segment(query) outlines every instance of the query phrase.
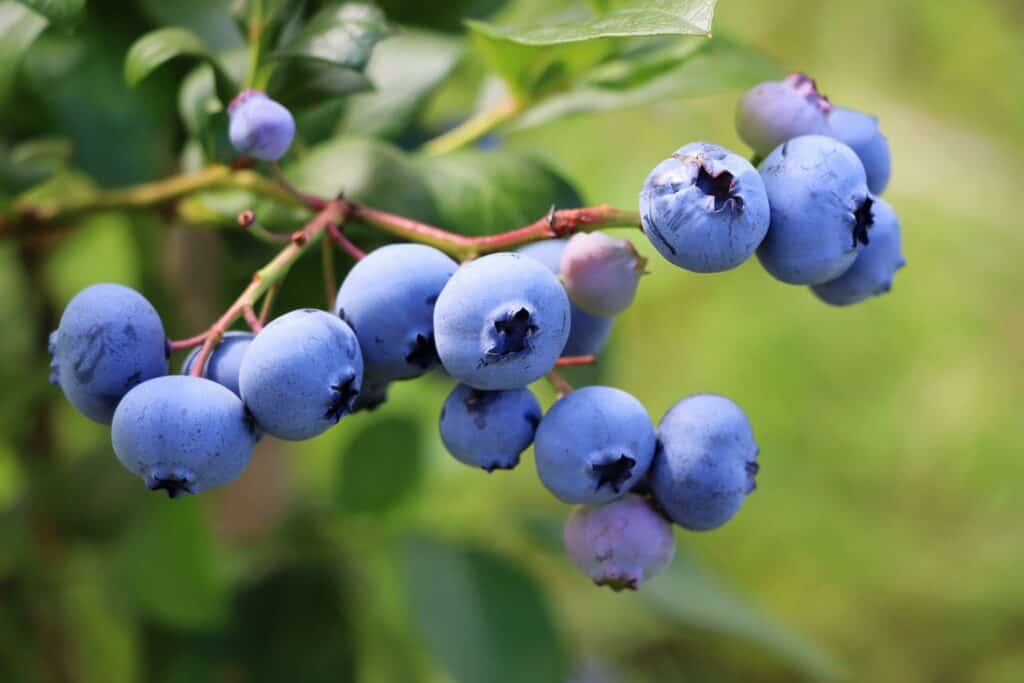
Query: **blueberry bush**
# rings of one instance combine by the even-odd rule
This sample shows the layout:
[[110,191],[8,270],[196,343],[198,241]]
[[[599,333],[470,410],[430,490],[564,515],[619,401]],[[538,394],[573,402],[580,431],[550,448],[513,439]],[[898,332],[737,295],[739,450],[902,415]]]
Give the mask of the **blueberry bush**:
[[[611,386],[602,373],[603,352],[648,279],[675,267],[707,278],[755,260],[793,295],[844,308],[886,293],[905,262],[897,212],[881,197],[892,176],[891,149],[874,116],[833,104],[812,79],[727,36],[712,35],[715,0],[630,0],[582,3],[459,1],[426,11],[422,4],[294,1],[168,2],[0,1],[1,238],[10,243],[11,291],[25,292],[19,325],[32,333],[10,357],[25,359],[9,430],[25,485],[0,526],[10,551],[0,570],[12,598],[0,621],[0,668],[9,680],[148,680],[589,681],[622,675],[652,681],[658,673],[657,641],[641,636],[612,654],[579,641],[552,594],[607,585],[636,624],[656,620],[752,646],[781,672],[830,680],[841,671],[831,656],[718,587],[676,548],[676,538],[722,527],[741,511],[773,457],[756,442],[757,419],[712,386],[677,397],[659,419],[624,386]],[[628,206],[588,201],[552,159],[509,145],[508,136],[558,121],[716,92],[732,93],[737,134],[749,149],[730,149],[684,129],[644,177],[622,177],[636,201]],[[459,512],[459,488],[427,476],[435,470],[498,491],[504,478],[526,474],[550,501],[498,493]],[[123,262],[90,262],[90,250],[109,239],[125,240]],[[416,501],[436,483],[444,496],[427,508]],[[448,472],[464,465],[479,470],[472,481]],[[630,151],[608,147],[605,164]]]

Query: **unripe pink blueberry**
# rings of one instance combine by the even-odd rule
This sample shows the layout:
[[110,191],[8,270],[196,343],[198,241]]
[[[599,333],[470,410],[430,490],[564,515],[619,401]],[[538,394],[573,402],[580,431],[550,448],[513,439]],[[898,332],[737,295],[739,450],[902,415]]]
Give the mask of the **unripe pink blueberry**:
[[606,504],[577,506],[571,513],[564,529],[564,543],[572,562],[598,585],[607,585],[617,592],[626,589],[635,590],[645,581],[660,573],[674,558],[675,542],[670,523],[656,511],[648,500],[640,496],[632,494]]
[[819,92],[815,81],[804,73],[791,73],[784,80],[764,82],[748,90],[742,98],[737,111],[736,124],[739,135],[758,155],[766,156],[779,145],[793,138],[805,135],[831,135],[830,118],[832,107],[830,100]]
[[295,134],[295,121],[288,109],[268,96],[262,91],[248,89],[237,95],[229,105],[229,137],[234,147],[241,153],[266,161],[277,161],[288,151]]
[[611,317],[623,312],[632,302],[636,293],[640,277],[645,271],[646,259],[639,254],[631,242],[625,239],[614,239],[603,233],[577,233],[568,242],[561,256],[560,271],[566,290],[572,302],[588,313],[598,316]]

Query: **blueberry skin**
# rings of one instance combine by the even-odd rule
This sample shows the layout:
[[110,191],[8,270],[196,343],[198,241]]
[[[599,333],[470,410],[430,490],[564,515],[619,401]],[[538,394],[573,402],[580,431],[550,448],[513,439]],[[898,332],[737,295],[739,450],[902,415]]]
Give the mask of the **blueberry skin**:
[[295,133],[295,121],[289,110],[260,91],[250,89],[242,92],[229,104],[229,136],[233,146],[241,153],[266,161],[275,161],[283,157],[292,143]]
[[519,462],[521,453],[529,447],[542,416],[541,406],[532,392],[525,388],[502,391],[484,391],[460,383],[450,393],[443,406],[440,418],[440,435],[447,450],[459,461],[491,472],[496,469],[513,469]]
[[112,425],[112,443],[117,458],[127,469],[143,479],[150,490],[164,490],[172,498],[221,486],[237,478],[249,462],[256,439],[253,424],[239,398],[225,387],[205,378],[171,375],[150,380],[139,385],[127,394],[116,409]]
[[65,308],[58,328],[50,337],[48,346],[52,355],[50,381],[59,386],[70,403],[83,415],[96,422],[110,424],[118,403],[126,393],[141,382],[167,374],[167,341],[160,317],[149,301],[133,289],[117,284],[102,283],[90,286],[78,293]]
[[874,221],[870,234],[870,243],[864,247],[851,267],[837,279],[812,287],[812,291],[822,300],[832,305],[843,306],[854,304],[874,296],[882,295],[890,291],[896,271],[905,266],[906,261],[902,253],[900,226],[897,216],[889,204],[883,200],[876,198],[872,207]]
[[864,169],[856,154],[846,145],[834,139],[821,136],[807,136],[794,139],[780,146],[767,157],[761,167],[771,209],[771,226],[757,253],[764,268],[774,277],[785,283],[811,285],[835,279],[852,265],[862,245],[867,244],[873,219],[871,211],[873,201],[869,196]]
[[573,564],[587,575],[599,586],[608,586],[617,592],[625,589],[636,590],[647,580],[658,574],[671,563],[675,553],[675,540],[670,523],[655,510],[649,501],[641,496],[631,494],[606,504],[577,506],[570,514],[564,529],[564,544]]
[[887,138],[880,131],[877,118],[857,111],[841,107],[835,107],[830,117],[832,136],[846,144],[857,154],[865,168],[869,190],[876,195],[882,194],[888,185],[891,175],[891,154]]
[[736,126],[740,137],[760,156],[765,156],[779,145],[793,138],[806,135],[829,135],[831,131],[830,116],[833,108],[827,97],[820,94],[815,81],[804,73],[791,73],[782,81],[771,81],[762,83],[748,90],[741,99],[737,109]]
[[565,288],[571,302],[591,314],[598,316],[612,317],[626,310],[634,300],[641,276],[645,273],[647,260],[639,254],[631,242],[625,239],[614,239],[601,232],[576,233],[569,240],[561,256],[560,271]]
[[756,170],[746,159],[718,145],[697,142],[684,146],[654,168],[645,181],[640,193],[639,205],[644,233],[663,257],[679,267],[698,273],[720,272],[736,268],[752,255],[767,234],[770,218],[769,204],[763,180]]
[[544,376],[553,367],[568,339],[571,310],[564,288],[554,275],[535,259],[512,253],[496,253],[480,258],[460,267],[441,292],[435,307],[434,324],[437,351],[445,370],[457,380],[478,389],[499,390],[520,388]]
[[669,409],[658,425],[658,448],[648,475],[648,483],[655,501],[671,520],[685,528],[696,531],[711,530],[723,525],[737,513],[747,495],[755,490],[755,476],[758,471],[757,455],[759,451],[748,419],[739,407],[727,398],[710,394],[701,394],[684,398]]
[[334,425],[345,415],[352,411],[363,380],[363,363],[357,339],[349,326],[334,315],[317,309],[300,309],[286,314],[269,323],[254,339],[242,361],[239,378],[242,399],[262,430],[281,439],[298,440],[312,438]]
[[[252,333],[237,331],[229,331],[224,334],[221,342],[212,352],[207,359],[203,375],[208,379],[224,386],[240,397],[239,380],[239,373],[242,360],[254,338]],[[201,345],[192,350],[182,365],[181,374],[186,375],[190,374],[201,349]]]
[[616,388],[601,386],[590,386],[572,392],[555,403],[543,418],[535,436],[535,458],[538,474],[548,490],[563,502],[592,504],[605,503],[623,496],[644,478],[652,460],[656,446],[655,431],[645,407],[633,396]]
[[334,311],[346,321],[358,337],[367,375],[371,375],[379,381],[413,378],[423,374],[438,363],[434,341],[433,318],[434,306],[441,291],[459,266],[455,261],[435,248],[417,244],[392,244],[372,251],[352,268],[339,289]]
[[[614,320],[613,318],[591,315],[570,301],[571,316],[570,333],[562,354],[566,356],[596,355],[603,350],[609,338]],[[527,244],[516,251],[519,253],[534,258],[542,263],[555,275],[559,275],[561,256],[567,243],[566,239],[548,239]]]

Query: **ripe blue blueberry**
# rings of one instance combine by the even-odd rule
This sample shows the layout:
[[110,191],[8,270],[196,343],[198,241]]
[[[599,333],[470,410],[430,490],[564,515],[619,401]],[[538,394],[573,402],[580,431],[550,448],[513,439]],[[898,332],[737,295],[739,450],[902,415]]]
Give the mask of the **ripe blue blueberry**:
[[352,268],[338,291],[335,313],[348,323],[358,337],[367,375],[381,382],[420,376],[437,364],[433,325],[434,306],[441,291],[458,267],[455,261],[435,248],[417,244],[392,244],[372,251]]
[[357,339],[351,329],[335,315],[317,309],[302,309],[287,313],[268,324],[252,342],[242,361],[239,378],[242,399],[262,430],[278,438],[296,440],[312,438],[334,425],[345,415],[351,412],[360,390],[363,376],[363,363]]
[[[613,323],[613,318],[591,315],[570,301],[571,317],[570,334],[561,355],[577,356],[598,354],[606,345]],[[527,244],[520,248],[517,252],[536,259],[542,263],[555,275],[559,275],[561,256],[568,241],[561,239],[549,239]]]
[[434,324],[437,351],[445,370],[456,379],[475,388],[491,390],[520,388],[544,376],[554,365],[566,343],[570,328],[570,305],[562,285],[552,273],[535,259],[512,253],[497,253],[480,258],[461,267],[442,290],[435,307]]
[[873,194],[881,195],[887,187],[891,174],[891,155],[888,140],[880,131],[877,118],[857,111],[835,106],[830,117],[832,136],[849,146],[859,157],[865,169],[869,189]]
[[445,401],[440,418],[440,436],[448,451],[458,460],[468,465],[482,468],[490,472],[496,469],[513,469],[519,462],[521,453],[530,446],[542,415],[541,406],[533,394],[526,388],[501,391],[486,391],[459,384],[453,390]]
[[765,269],[776,278],[789,284],[819,284],[836,278],[852,265],[862,245],[868,244],[873,218],[872,208],[874,201],[869,195],[863,166],[854,152],[846,145],[834,139],[821,136],[806,136],[793,139],[774,150],[763,162],[761,169],[771,209],[771,224],[767,235],[758,250],[758,256]]
[[535,437],[535,459],[538,473],[543,483],[557,498],[568,503],[605,503],[625,495],[635,485],[642,480],[652,460],[656,444],[655,432],[647,411],[639,401],[628,393],[612,387],[590,386],[572,392],[555,403],[542,420]]
[[830,135],[829,117],[833,108],[828,99],[819,93],[815,81],[803,73],[792,73],[782,81],[765,82],[753,87],[744,94],[738,106],[736,124],[739,135],[758,155],[764,156],[781,144],[793,138],[806,135]]
[[679,149],[673,156],[657,165],[648,176],[641,190],[639,204],[644,232],[662,256],[677,266],[699,273],[721,272],[737,267],[750,257],[764,238],[769,226],[770,212],[764,182],[754,167],[745,159],[717,145],[706,143],[693,143]]
[[905,266],[906,262],[902,253],[900,228],[897,216],[887,202],[876,198],[872,207],[874,222],[870,235],[870,242],[859,254],[853,265],[837,279],[813,286],[812,290],[821,299],[830,304],[840,306],[853,304],[890,291],[896,271]]
[[352,410],[353,413],[361,411],[368,411],[372,412],[382,405],[387,401],[390,383],[377,380],[369,376],[364,373],[362,384],[360,391],[354,404]]
[[560,273],[571,302],[592,315],[612,317],[626,310],[634,299],[640,278],[645,273],[646,259],[639,254],[629,240],[612,238],[600,232],[574,234],[563,249],[560,261]]
[[127,469],[142,478],[150,490],[164,490],[172,498],[185,494],[194,494],[226,484],[239,476],[249,462],[256,438],[254,427],[239,398],[225,387],[205,378],[171,375],[150,380],[139,385],[128,393],[117,407],[112,424],[112,441],[116,456]]
[[648,476],[649,486],[655,501],[671,520],[688,529],[697,531],[710,530],[721,526],[734,516],[748,494],[755,490],[755,477],[759,468],[757,457],[759,451],[748,418],[737,405],[728,399],[717,395],[702,394],[685,398],[669,409],[658,425],[658,447]]
[[[238,379],[242,360],[255,336],[251,333],[239,331],[230,331],[225,333],[220,344],[213,350],[207,359],[203,374],[206,378],[224,386],[237,395],[240,395],[239,383]],[[185,360],[181,369],[181,374],[186,375],[190,374],[202,347],[195,347]]]
[[233,99],[228,108],[229,120],[229,137],[234,147],[241,153],[266,161],[275,161],[283,157],[291,145],[295,132],[295,122],[291,113],[281,104],[271,99],[263,92],[249,89],[242,92]]
[[647,499],[632,494],[606,504],[577,506],[571,513],[564,529],[564,544],[573,563],[599,586],[606,585],[617,591],[625,589],[636,590],[645,581],[660,573],[672,561],[675,551],[675,542],[670,523],[655,510]]
[[85,288],[73,298],[63,312],[58,329],[50,336],[49,347],[52,357],[50,368],[50,381],[59,386],[70,403],[85,416],[97,422],[110,424],[119,401],[127,392],[140,383],[167,373],[167,342],[160,317],[149,301],[133,289],[115,284],[98,284]]

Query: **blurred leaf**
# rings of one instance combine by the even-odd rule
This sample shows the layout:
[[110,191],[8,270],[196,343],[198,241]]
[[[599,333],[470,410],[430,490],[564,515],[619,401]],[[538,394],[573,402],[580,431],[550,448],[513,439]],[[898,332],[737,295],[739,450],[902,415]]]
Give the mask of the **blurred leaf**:
[[230,639],[237,666],[243,674],[242,679],[253,683],[291,681],[307,683],[331,683],[355,680],[356,646],[347,600],[338,570],[330,566],[315,564],[281,570],[242,590],[236,598]]
[[840,674],[840,666],[828,653],[766,617],[722,589],[693,566],[685,555],[678,554],[673,563],[665,573],[645,584],[638,594],[639,598],[666,619],[690,626],[717,631],[730,636],[744,638],[761,646],[814,680],[836,680]]
[[314,60],[290,60],[278,65],[274,70],[266,91],[275,99],[292,110],[296,110],[321,104],[328,100],[349,94],[371,90],[373,86],[369,79],[361,71]]
[[111,570],[119,587],[140,612],[157,621],[183,629],[198,629],[211,628],[224,623],[228,605],[228,588],[218,560],[218,554],[209,519],[201,499],[191,497],[174,501],[152,495],[139,483],[138,494],[147,498],[124,535],[114,545]]
[[229,6],[233,0],[175,0],[171,2],[164,0],[139,0],[138,4],[144,13],[155,23],[165,26],[179,26],[190,30],[200,37],[210,49],[217,52],[245,46],[245,40],[228,13]]
[[340,129],[345,132],[395,140],[413,121],[437,86],[449,75],[462,55],[464,42],[453,37],[422,31],[404,31],[397,35],[382,41],[375,49],[366,70],[366,75],[376,88],[374,92],[357,95],[349,100]]
[[190,30],[179,27],[166,27],[143,35],[132,45],[125,58],[125,79],[129,86],[135,86],[156,69],[171,59],[181,56],[190,56],[205,60],[213,69],[218,95],[224,103],[230,101],[238,91],[238,87],[220,64],[209,52],[201,38]]
[[423,437],[418,420],[411,416],[389,415],[368,423],[352,439],[341,462],[341,477],[338,492],[338,502],[341,509],[348,512],[367,513],[382,513],[397,505],[417,488],[422,476],[424,451]]
[[537,583],[519,567],[497,556],[474,549],[460,549],[434,539],[414,538],[405,543],[408,596],[413,617],[430,652],[460,683],[496,683],[529,681],[537,683],[562,683],[568,671],[565,648],[552,617],[546,598]]
[[452,32],[460,32],[464,30],[464,20],[468,18],[479,19],[488,16],[507,4],[507,0],[446,0],[442,2],[410,2],[406,0],[378,0],[377,4],[382,8],[389,19],[400,24],[408,24]]
[[7,98],[23,56],[25,52],[47,25],[47,20],[27,7],[11,0],[0,1],[0,104],[4,103]]
[[545,123],[564,116],[593,111],[603,111],[648,104],[669,99],[698,96],[725,90],[738,90],[779,75],[780,68],[764,55],[726,38],[717,37],[710,40],[699,38],[663,41],[656,50],[646,50],[627,53],[600,65],[589,72],[567,92],[552,95],[524,113],[517,122],[517,127],[527,127]]
[[90,553],[81,552],[72,557],[69,581],[63,595],[67,626],[75,644],[76,678],[86,683],[130,683],[137,680],[140,673],[138,636],[133,623],[119,610],[112,606],[111,588],[104,575],[105,563]]
[[375,44],[389,32],[382,12],[376,6],[357,3],[346,3],[339,5],[326,7],[311,19],[299,35],[275,52],[273,56],[279,58],[301,58],[315,60],[359,71],[366,65]]
[[444,156],[417,160],[423,177],[433,192],[440,216],[440,223],[447,228],[470,235],[492,234],[524,225],[544,216],[551,206],[566,208],[584,205],[575,187],[542,161],[513,152],[484,152],[476,150],[463,150]]
[[554,18],[526,26],[504,26],[475,21],[467,22],[472,30],[494,40],[501,40],[525,45],[542,46],[585,41],[601,38],[616,37],[666,35],[697,35],[710,33],[716,0],[630,0],[612,3],[609,10],[601,14],[582,16],[578,13],[569,14],[561,18]]
[[29,7],[56,25],[64,25],[71,24],[78,20],[84,8],[85,0],[18,0],[23,4]]

